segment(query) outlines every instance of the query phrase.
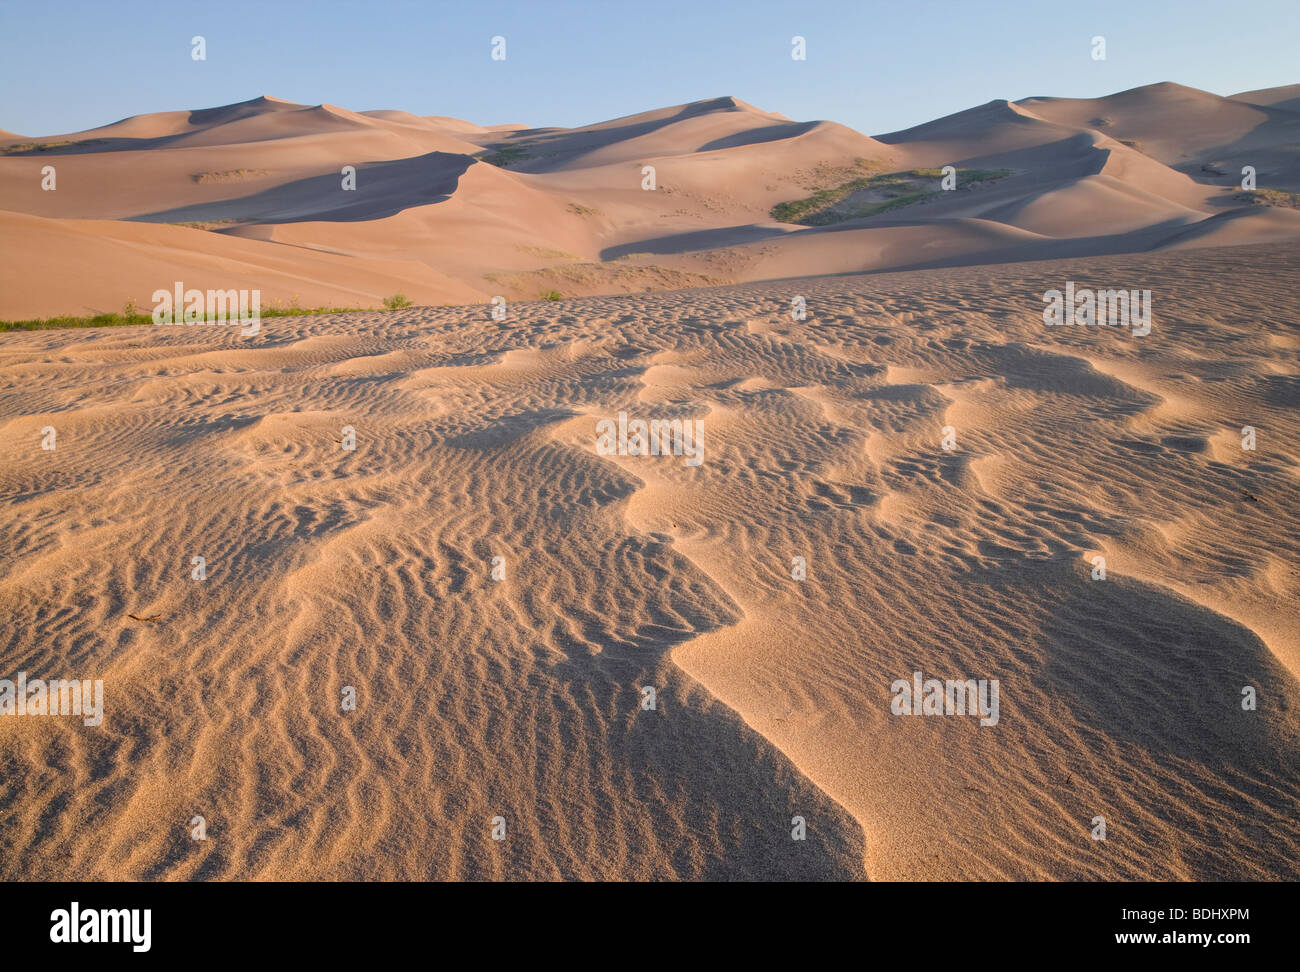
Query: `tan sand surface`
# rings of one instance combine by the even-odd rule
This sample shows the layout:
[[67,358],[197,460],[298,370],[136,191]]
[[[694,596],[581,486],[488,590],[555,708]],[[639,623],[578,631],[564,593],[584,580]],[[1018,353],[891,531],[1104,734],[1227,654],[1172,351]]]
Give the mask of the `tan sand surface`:
[[[0,877],[120,879],[380,878],[1297,879],[1300,875],[1300,561],[1298,243],[1280,242],[761,283],[511,304],[505,321],[476,304],[266,321],[255,338],[228,327],[137,327],[0,334],[0,676],[103,678],[105,721],[0,717]],[[229,273],[324,223],[279,223],[269,239],[105,220],[104,239],[191,274],[181,236],[204,241]],[[1152,290],[1152,332],[1044,326],[1042,294],[1065,284]],[[651,153],[667,127],[688,125],[702,153],[781,150],[753,134],[790,123],[741,105],[628,121]],[[891,684],[919,670],[936,679],[999,679],[1000,721],[891,715]],[[703,421],[704,460],[599,453],[596,423],[618,415]],[[486,132],[437,120],[314,109],[304,125],[433,144]],[[537,200],[517,217],[522,239],[564,193],[546,182],[555,157],[531,173],[488,167],[464,207],[490,209],[493,194]],[[314,266],[324,294],[360,293],[381,232],[343,258],[310,250],[257,270],[263,281]],[[68,213],[6,216],[53,248],[96,230]],[[215,126],[185,113],[132,124],[130,138],[201,138]],[[598,129],[558,139],[605,166],[628,135]],[[966,214],[971,243],[986,223],[991,246],[1032,245],[1030,229]],[[1105,173],[1076,179],[1079,212],[1119,190]],[[300,110],[269,102],[227,112],[225,128]],[[1058,128],[1077,115],[1039,104],[1016,126]],[[790,241],[872,239],[867,226],[787,234]],[[880,240],[874,259],[918,261],[915,248]],[[382,219],[418,237],[410,209]],[[189,839],[193,816],[206,818],[208,840]],[[792,297],[806,297],[807,320],[791,320]],[[1258,691],[1258,710],[1242,710],[1243,686]],[[807,841],[791,840],[793,817],[806,819]],[[1240,448],[1245,425],[1257,429],[1257,450]]]
[[[1241,191],[1242,167],[1253,166],[1260,190],[1300,193],[1300,119],[1293,86],[1226,97],[1163,82],[1095,99],[1032,98],[994,101],[902,131],[871,137],[829,120],[795,121],[729,96],[655,109],[572,129],[490,125],[394,110],[357,112],[336,105],[302,105],[267,96],[220,107],[135,116],[84,132],[43,136],[0,133],[0,320],[120,312],[128,301],[147,309],[155,291],[181,281],[199,289],[244,286],[246,268],[266,267],[262,298],[269,305],[374,307],[398,291],[420,303],[441,303],[619,293],[779,279],[789,276],[1003,262],[1300,239],[1300,211],[1277,197]],[[957,191],[943,192],[936,174],[915,176],[924,197],[878,213],[853,207],[831,226],[782,221],[773,209],[873,174],[938,170],[948,164],[962,171]],[[356,190],[344,190],[343,166],[355,168]],[[44,170],[55,169],[57,189],[42,189]],[[1002,172],[998,179],[967,178],[975,170]],[[654,168],[655,189],[642,188],[645,168]]]

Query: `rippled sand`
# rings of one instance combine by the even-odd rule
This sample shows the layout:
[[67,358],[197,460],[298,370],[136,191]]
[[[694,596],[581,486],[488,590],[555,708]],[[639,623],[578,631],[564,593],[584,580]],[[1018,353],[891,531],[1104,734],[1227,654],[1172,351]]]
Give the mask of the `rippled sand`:
[[[1297,244],[785,282],[513,306],[499,323],[481,305],[267,321],[256,339],[227,328],[128,328],[0,334],[0,676],[103,678],[106,718],[96,729],[73,717],[0,718],[0,876],[6,879],[550,878],[1274,878],[1300,878],[1299,568]],[[1042,325],[1042,292],[1065,283],[1151,288],[1156,319],[1151,335]],[[890,684],[919,670],[932,677],[1000,680],[1000,721],[892,716]],[[595,424],[622,411],[632,417],[703,420],[705,460],[598,454]],[[792,296],[807,297],[808,320],[790,320]],[[1258,711],[1242,711],[1242,687],[1257,689]],[[1244,425],[1257,428],[1257,450],[1240,448]],[[191,840],[193,816],[205,817],[208,840]],[[806,819],[807,840],[791,840],[792,817]],[[192,556],[205,557],[207,579],[192,580]],[[1106,818],[1107,841],[1091,839],[1095,816]],[[1106,581],[1090,578],[1096,555],[1106,557]],[[356,689],[356,711],[340,711],[346,686]],[[57,449],[40,449],[45,426],[57,430]]]

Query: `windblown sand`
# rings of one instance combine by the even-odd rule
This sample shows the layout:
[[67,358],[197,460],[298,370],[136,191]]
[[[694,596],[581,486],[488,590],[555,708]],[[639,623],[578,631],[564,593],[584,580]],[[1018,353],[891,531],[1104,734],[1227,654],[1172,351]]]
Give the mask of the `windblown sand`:
[[[485,302],[496,295],[529,301],[554,290],[567,297],[779,280],[789,277],[1067,258],[1300,239],[1300,113],[1295,85],[1225,97],[1173,83],[1157,83],[1094,99],[1044,98],[993,101],[901,131],[871,137],[832,121],[795,121],[732,97],[713,98],[569,128],[479,125],[443,117],[298,104],[267,96],[213,108],[137,115],[84,132],[34,138],[0,132],[0,320],[122,312],[128,303],[145,312],[177,280],[195,288],[259,289],[264,306],[372,308],[399,292],[422,304]],[[849,195],[826,222],[807,225],[779,208],[844,188],[867,174],[908,173],[908,187]],[[1242,190],[1246,165],[1256,172],[1258,192]],[[890,200],[899,206],[874,213],[858,204]],[[940,172],[954,165],[952,191],[943,191]],[[345,164],[356,180],[345,189]]]
[[[1300,614],[1296,243],[790,282],[513,305],[503,322],[479,305],[266,321],[255,339],[225,327],[142,327],[0,335],[0,676],[103,678],[105,722],[95,729],[74,718],[0,718],[0,876],[6,879],[500,878],[1187,879],[1300,877]],[[1041,294],[1065,283],[1153,290],[1153,332],[1044,327]],[[892,716],[890,685],[920,669],[927,677],[1000,680],[1000,721]],[[595,424],[623,410],[633,417],[703,419],[705,461],[597,454]],[[791,321],[792,296],[807,297],[808,320]],[[807,841],[791,840],[792,817],[806,818]],[[207,841],[190,839],[194,816],[206,818]],[[1257,429],[1256,451],[1241,448],[1243,425]],[[58,431],[55,451],[39,448],[45,426]],[[192,580],[192,556],[206,558],[206,580]],[[1257,690],[1258,709],[1242,710],[1242,688]],[[792,558],[807,558],[807,579],[792,579]],[[1106,557],[1107,579],[1091,579],[1095,555]],[[954,427],[957,449],[940,448],[942,427]]]

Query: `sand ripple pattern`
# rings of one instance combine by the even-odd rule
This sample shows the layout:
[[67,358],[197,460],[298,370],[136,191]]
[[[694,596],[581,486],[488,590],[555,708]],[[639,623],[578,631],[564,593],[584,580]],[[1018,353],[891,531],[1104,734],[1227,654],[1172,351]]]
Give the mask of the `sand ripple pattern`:
[[[254,341],[217,327],[14,333],[0,339],[0,675],[104,678],[107,716],[99,729],[72,719],[0,719],[0,877],[133,879],[1300,878],[1300,611],[1296,296],[1285,289],[1300,249],[1254,247],[513,305],[501,323],[480,306],[267,321]],[[1155,290],[1156,326],[1148,338],[1042,327],[1041,292],[1087,277]],[[889,684],[919,669],[936,678],[999,678],[1001,722],[891,716]],[[618,414],[704,419],[706,461],[597,455],[595,421]],[[1236,446],[1245,424],[1260,429],[1256,453]],[[790,321],[789,298],[808,298],[809,320]],[[1107,556],[1109,579],[1091,581],[1089,557]],[[188,821],[205,816],[210,840],[191,841]],[[790,840],[792,816],[807,818],[808,841]],[[1240,710],[1245,685],[1258,689],[1259,711]],[[356,687],[357,711],[339,711],[343,687]],[[207,558],[207,580],[191,580],[191,556]],[[42,427],[57,428],[57,450],[40,450]],[[644,685],[657,687],[657,710],[640,709]],[[1107,842],[1089,838],[1096,815],[1107,818]],[[794,556],[808,559],[808,580],[790,578]],[[490,839],[494,816],[507,819],[507,840]],[[343,426],[356,429],[356,450],[341,448]],[[949,424],[959,448],[939,448]]]

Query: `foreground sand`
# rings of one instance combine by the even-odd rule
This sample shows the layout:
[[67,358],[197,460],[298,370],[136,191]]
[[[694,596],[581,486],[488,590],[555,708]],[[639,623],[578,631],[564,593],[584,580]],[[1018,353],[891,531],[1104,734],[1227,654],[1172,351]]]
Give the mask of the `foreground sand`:
[[[106,719],[98,729],[71,718],[0,718],[0,878],[59,878],[1277,878],[1300,878],[1297,405],[1296,244],[811,280],[515,306],[501,323],[480,306],[268,321],[254,340],[224,328],[130,328],[0,335],[0,673],[105,679]],[[1040,294],[1065,282],[1152,288],[1156,322],[1150,335],[1043,327]],[[938,678],[1000,679],[1001,721],[891,716],[889,684],[919,669]],[[703,418],[705,461],[597,455],[594,423],[621,410],[643,418]],[[807,296],[809,320],[791,322],[789,299]],[[1241,711],[1242,686],[1258,689],[1259,711]],[[807,818],[808,841],[790,840],[791,816]],[[358,689],[357,711],[339,712],[343,686]],[[207,818],[208,841],[189,839],[193,815]],[[1241,450],[1241,426],[1258,428],[1258,450]],[[659,688],[656,711],[639,709],[645,685]],[[1108,579],[1089,579],[1094,555],[1107,557]],[[191,556],[207,558],[207,580],[191,580]],[[57,428],[57,450],[40,450],[42,427]],[[808,579],[790,579],[794,556],[807,557]],[[1107,819],[1107,842],[1089,838],[1096,815]],[[489,839],[496,815],[507,818],[507,840]],[[943,452],[940,429],[951,425],[959,448]],[[356,451],[340,448],[343,426],[356,428]],[[506,580],[490,579],[494,556],[506,557]]]

